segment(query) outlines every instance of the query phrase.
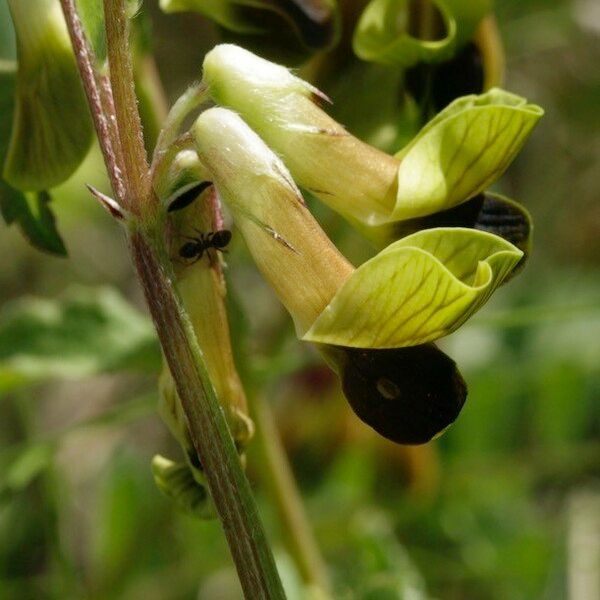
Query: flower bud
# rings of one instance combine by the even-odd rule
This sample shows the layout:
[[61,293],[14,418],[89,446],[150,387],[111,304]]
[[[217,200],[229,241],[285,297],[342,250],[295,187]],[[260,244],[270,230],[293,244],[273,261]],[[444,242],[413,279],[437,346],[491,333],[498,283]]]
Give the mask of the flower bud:
[[317,89],[295,76],[285,67],[272,63],[234,45],[219,45],[206,55],[203,68],[203,79],[215,101],[238,112],[243,118],[283,160],[301,186],[312,192],[332,208],[349,219],[369,223],[385,221],[395,201],[397,172],[399,164],[397,160],[355,138],[316,105],[315,100],[327,100]]
[[[171,254],[175,256],[174,264],[177,277],[177,290],[185,307],[205,362],[209,377],[225,414],[231,434],[241,456],[254,431],[253,421],[247,416],[246,397],[234,363],[225,304],[225,284],[218,260],[207,256],[190,264],[181,259],[182,238],[197,234],[197,230],[209,232],[215,229],[216,198],[213,188],[205,186],[196,201],[183,210],[172,213]],[[163,419],[182,447],[194,474],[202,474],[202,466],[193,447],[186,421],[170,372],[165,366],[160,379],[160,411]]]
[[186,463],[177,463],[157,454],[152,461],[152,471],[155,482],[160,491],[173,500],[182,512],[201,519],[212,519],[216,517],[216,512],[206,485],[197,481]]
[[201,113],[191,129],[201,161],[206,168],[222,199],[226,202],[241,233],[259,269],[273,288],[294,319],[298,333],[302,335],[327,305],[346,278],[352,274],[353,268],[326,236],[306,207],[300,193],[283,163],[245,123],[238,115],[226,109],[213,108]]
[[232,45],[220,45],[207,54],[204,63],[204,80],[215,100],[237,112],[283,160],[298,183],[346,218],[367,236],[379,243],[382,238],[380,229],[401,221],[427,216],[456,206],[484,190],[502,174],[522,146],[544,111],[515,95],[496,89],[456,100],[426,125],[413,140],[394,157],[381,152],[350,135],[315,104],[314,99],[322,97],[317,90],[285,69]]
[[89,112],[76,66],[69,37],[58,0],[9,0],[9,6],[16,32],[18,63],[16,106],[10,143],[4,167],[4,178],[15,188],[26,191],[34,191],[52,188],[66,180],[82,162],[91,144],[93,131]]
[[[196,188],[200,184],[208,180],[204,169],[200,163],[196,151],[189,149],[185,149],[178,152],[171,161],[169,161],[154,180],[154,189],[163,206],[168,211],[177,210],[177,207],[171,208],[173,204],[180,195]],[[196,198],[200,193],[203,188],[196,194]]]

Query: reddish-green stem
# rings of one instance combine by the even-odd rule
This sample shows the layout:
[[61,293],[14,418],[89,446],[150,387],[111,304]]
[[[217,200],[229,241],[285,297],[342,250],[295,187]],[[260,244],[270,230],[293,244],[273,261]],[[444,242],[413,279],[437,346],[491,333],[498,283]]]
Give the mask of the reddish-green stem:
[[[105,0],[105,6],[112,106],[103,105],[93,61],[73,0],[60,0],[70,32],[80,72],[114,191],[127,213],[128,234],[132,256],[159,338],[185,413],[194,445],[205,471],[208,485],[225,532],[245,596],[250,599],[280,599],[285,597],[249,484],[244,473],[224,416],[209,378],[191,325],[174,285],[170,260],[164,246],[164,219],[150,185],[150,180],[134,86],[124,0]],[[115,118],[121,152],[114,148],[107,120]]]

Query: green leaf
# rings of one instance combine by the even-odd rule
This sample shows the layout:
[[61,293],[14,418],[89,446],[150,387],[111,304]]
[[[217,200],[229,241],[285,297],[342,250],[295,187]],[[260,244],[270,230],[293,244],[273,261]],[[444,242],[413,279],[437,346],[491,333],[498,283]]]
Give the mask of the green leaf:
[[397,155],[401,162],[398,172],[398,186],[396,204],[389,220],[402,220],[423,216],[455,206],[479,193],[500,177],[519,151],[543,113],[542,109],[520,97],[498,89],[493,89],[484,94],[468,96],[456,100],[427,124],[412,142]]
[[[49,206],[50,196],[45,192],[25,194],[13,188],[0,178],[0,212],[7,224],[17,223],[31,244],[40,250],[63,256],[66,255],[66,250],[56,228],[53,214]],[[16,64],[0,62],[0,164],[4,163],[10,134],[14,103]]]
[[151,323],[114,291],[107,288],[94,289],[74,288],[58,300],[22,299],[15,303],[6,305],[0,313],[0,391],[6,391],[14,388],[48,379],[65,378],[78,378],[105,372],[128,370],[147,372],[157,372],[160,364],[160,353]]
[[12,494],[20,491],[24,489],[43,471],[51,464],[54,458],[54,454],[55,446],[51,443],[41,442],[30,445],[18,455],[16,459],[3,469],[0,479],[0,496],[7,494]]
[[14,31],[10,17],[8,6],[6,2],[2,2],[0,5],[0,61],[5,60],[13,60],[16,58],[15,37]]
[[355,30],[353,40],[353,48],[358,57],[364,60],[402,67],[407,67],[420,62],[437,62],[451,57],[455,43],[456,33],[456,20],[443,2],[435,1],[435,5],[443,22],[444,33],[436,39],[423,39],[411,31],[410,0],[372,0],[362,14]]
[[88,580],[90,588],[101,598],[115,598],[122,594],[118,591],[131,582],[132,570],[132,556],[138,573],[141,565],[156,564],[157,539],[165,543],[164,515],[158,494],[154,493],[153,484],[145,469],[145,459],[122,448],[117,451],[102,473],[97,474],[94,511],[90,522],[88,564]]
[[60,256],[66,256],[67,252],[62,239],[56,228],[55,217],[49,206],[51,198],[47,192],[29,193],[25,194],[11,189],[9,194],[0,185],[0,210],[7,224],[18,223],[24,235],[32,245],[40,250]]
[[340,289],[303,338],[307,341],[362,348],[396,348],[421,344],[447,335],[457,328],[485,303],[491,294],[511,272],[522,256],[522,252],[501,238],[487,233],[461,228],[440,228],[420,232],[399,240],[359,267]]
[[68,179],[84,159],[91,145],[93,130],[88,107],[76,65],[69,37],[59,3],[52,0],[34,0],[24,3],[19,0],[10,0],[9,4],[17,37],[18,63],[16,97],[11,137],[4,163],[3,177],[11,186],[23,191],[43,191],[54,187]]
[[430,597],[427,592],[424,579],[405,548],[399,543],[392,524],[386,513],[369,508],[357,514],[348,525],[350,537],[349,542],[355,561],[356,572],[352,577],[361,578],[357,582],[359,587],[355,597],[361,600],[426,600]]

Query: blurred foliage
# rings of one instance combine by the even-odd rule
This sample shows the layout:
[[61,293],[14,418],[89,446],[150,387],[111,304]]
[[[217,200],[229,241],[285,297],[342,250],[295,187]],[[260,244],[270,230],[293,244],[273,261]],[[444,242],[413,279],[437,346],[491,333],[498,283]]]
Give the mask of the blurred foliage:
[[[546,107],[545,121],[497,188],[525,202],[535,221],[534,248],[525,271],[482,312],[442,346],[459,364],[469,385],[469,397],[459,421],[438,441],[422,449],[403,449],[378,439],[350,414],[333,382],[310,349],[297,343],[285,314],[256,273],[236,234],[228,254],[232,335],[247,388],[267,387],[339,599],[554,600],[565,598],[581,557],[568,541],[574,527],[573,499],[583,492],[600,495],[600,210],[597,172],[600,168],[600,70],[600,19],[591,0],[506,0],[496,3],[498,22],[506,45],[508,89]],[[139,313],[140,299],[120,233],[85,193],[83,181],[107,190],[98,152],[94,149],[77,174],[53,199],[71,260],[38,254],[12,228],[0,227],[0,598],[238,599],[241,595],[218,522],[199,522],[176,512],[153,484],[150,462],[155,453],[177,456],[177,449],[154,413],[158,349],[148,319]],[[365,70],[357,62],[344,66],[344,77],[323,87],[336,99],[335,116],[382,147],[400,148],[398,128],[388,126],[400,113],[399,76],[381,65]],[[162,15],[152,1],[146,3],[152,16],[155,53],[170,99],[198,76],[203,55],[219,36],[209,21],[187,15]],[[249,451],[248,466],[290,598],[304,597],[291,559],[281,550],[283,535]],[[322,206],[312,203],[316,215],[350,260],[360,263],[373,253],[367,244]],[[3,2],[0,6],[0,59],[14,59],[14,43]],[[131,368],[129,374],[110,373],[122,360]],[[58,372],[72,381],[47,380]],[[87,287],[64,293],[76,282]]]
[[74,288],[57,301],[21,298],[17,301],[5,306],[0,314],[0,392],[6,392],[20,386],[29,385],[38,381],[59,378],[79,378],[107,371],[139,370],[149,372],[157,372],[161,363],[157,340],[151,323],[133,309],[111,289],[86,290]]

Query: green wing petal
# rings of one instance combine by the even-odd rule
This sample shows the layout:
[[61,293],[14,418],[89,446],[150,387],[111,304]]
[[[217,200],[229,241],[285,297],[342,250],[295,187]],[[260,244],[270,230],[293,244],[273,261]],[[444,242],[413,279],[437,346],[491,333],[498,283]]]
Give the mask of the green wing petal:
[[519,151],[543,113],[542,109],[535,105],[527,104],[526,100],[498,89],[494,89],[482,95],[464,97],[454,102],[426,125],[411,143],[396,156],[402,161],[398,171],[398,184],[397,199],[390,220],[401,220],[423,216],[455,206],[480,192],[500,177]]
[[482,305],[509,274],[522,257],[521,251],[501,238],[487,233],[459,228],[441,228],[419,232],[396,242],[357,269],[340,289],[303,338],[307,341],[363,348],[391,348],[416,345],[431,341],[451,333]]
[[443,61],[451,57],[456,49],[470,39],[480,21],[490,10],[491,0],[433,0],[432,5],[436,9],[443,27],[442,33],[435,39],[425,39],[414,30],[419,28],[410,23],[413,17],[418,16],[408,0],[372,0],[365,9],[354,32],[353,45],[355,53],[364,60],[407,68],[419,62],[431,63]]

